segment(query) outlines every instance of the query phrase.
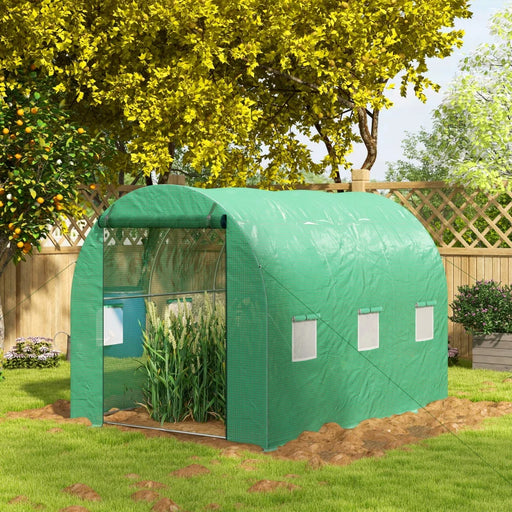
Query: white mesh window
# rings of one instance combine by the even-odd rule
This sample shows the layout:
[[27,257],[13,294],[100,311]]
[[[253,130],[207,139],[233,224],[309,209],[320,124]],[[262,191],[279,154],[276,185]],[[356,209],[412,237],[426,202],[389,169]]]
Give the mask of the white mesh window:
[[379,312],[371,310],[367,312],[360,311],[358,317],[358,350],[363,351],[375,349],[379,348]]
[[109,305],[104,307],[104,329],[103,338],[104,346],[123,344],[123,310],[122,305]]
[[417,342],[431,340],[434,338],[434,307],[429,305],[430,306],[419,306],[419,304],[416,308],[416,323],[415,338]]
[[317,319],[304,319],[297,317],[295,317],[292,322],[292,361],[295,362],[304,361],[314,359],[317,357]]

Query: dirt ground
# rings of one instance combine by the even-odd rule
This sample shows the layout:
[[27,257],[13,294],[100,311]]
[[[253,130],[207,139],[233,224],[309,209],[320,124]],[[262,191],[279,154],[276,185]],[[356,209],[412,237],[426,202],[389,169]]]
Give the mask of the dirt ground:
[[[462,398],[450,397],[432,403],[416,413],[409,412],[385,418],[365,420],[353,429],[345,429],[334,423],[327,423],[317,432],[304,432],[298,437],[266,455],[278,458],[307,461],[314,468],[327,464],[338,465],[345,465],[364,457],[380,457],[388,450],[416,443],[424,439],[436,436],[449,431],[455,433],[463,429],[478,429],[485,418],[512,414],[512,402],[473,402]],[[165,432],[162,428],[191,432],[199,432],[220,436],[224,436],[224,425],[217,420],[201,424],[190,421],[162,425],[150,419],[143,408],[130,411],[111,412],[104,420],[112,422],[138,425],[142,427],[154,427],[161,430],[140,429],[124,426],[106,425],[106,428],[118,428],[122,430],[139,431],[148,437],[162,436],[209,445],[220,450],[223,456],[243,457],[243,451],[262,452],[261,448],[255,445],[235,443],[226,440]],[[50,419],[60,422],[71,422],[89,424],[88,420],[82,418],[70,419],[69,402],[62,400],[43,408],[11,413],[6,416],[40,419]]]

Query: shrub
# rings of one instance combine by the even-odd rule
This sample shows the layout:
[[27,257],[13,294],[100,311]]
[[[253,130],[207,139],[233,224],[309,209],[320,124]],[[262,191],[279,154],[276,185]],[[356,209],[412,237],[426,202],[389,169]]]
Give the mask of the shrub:
[[502,285],[492,280],[488,281],[478,281],[473,285],[458,286],[458,292],[453,303],[451,304],[453,315],[449,318],[454,322],[462,324],[465,330],[471,333],[477,334],[508,333],[512,332],[512,287],[508,285]]
[[3,360],[4,368],[14,369],[21,368],[33,368],[56,367],[59,363],[59,356],[60,352],[52,349],[52,344],[53,340],[49,338],[39,337],[17,338],[15,346],[10,351],[6,352]]
[[458,348],[448,345],[448,365],[451,366],[457,364],[458,360],[459,352]]
[[225,400],[226,386],[225,364],[226,358],[226,332],[224,308],[216,308],[205,294],[204,301],[197,301],[191,310],[184,303],[178,302],[178,311],[167,310],[163,319],[158,316],[155,303],[147,302],[147,327],[143,334],[144,358],[140,366],[146,377],[146,383],[143,387],[144,404],[152,418],[160,422],[168,421],[175,422],[190,418],[200,422],[206,421],[210,415],[225,420],[226,404]]

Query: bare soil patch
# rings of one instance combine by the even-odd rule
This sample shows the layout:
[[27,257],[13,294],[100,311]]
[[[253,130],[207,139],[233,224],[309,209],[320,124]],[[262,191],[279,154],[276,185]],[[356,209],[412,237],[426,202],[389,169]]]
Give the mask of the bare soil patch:
[[166,497],[160,499],[157,503],[155,503],[151,510],[154,512],[177,512],[180,510],[178,506],[175,502],[170,499]]
[[88,486],[84,484],[80,483],[75,483],[63,489],[63,492],[76,496],[83,500],[88,501],[101,501],[101,497],[95,490]]
[[155,491],[145,489],[136,492],[131,495],[131,500],[135,501],[154,502],[160,498],[160,495]]
[[143,489],[161,489],[167,487],[166,485],[160,482],[153,481],[149,480],[145,480],[134,483],[130,486],[135,487]]
[[[478,429],[485,418],[512,414],[512,402],[472,402],[465,398],[449,397],[449,398],[431,403],[416,413],[410,412],[385,418],[365,420],[353,429],[345,429],[334,423],[327,423],[317,432],[303,432],[298,438],[287,443],[267,455],[284,459],[305,460],[313,467],[319,467],[325,464],[344,465],[363,457],[380,457],[388,450],[416,443],[449,431],[455,433],[463,429]],[[219,435],[224,435],[224,425],[220,422],[214,421],[201,424],[190,421],[179,423],[167,423],[163,425],[150,419],[144,408],[131,411],[121,411],[107,417],[109,421],[161,428]],[[222,456],[244,458],[244,451],[263,452],[260,447],[249,444],[236,443],[221,439],[200,437],[157,430],[142,429],[139,431],[148,437],[160,436],[176,438],[180,440],[209,445],[220,450]],[[40,419],[51,419],[61,422],[68,421],[88,424],[88,419],[69,419],[69,403],[60,399],[57,403],[38,409],[8,413],[7,417],[22,417]],[[175,476],[194,476],[208,469],[196,464],[180,469]],[[243,468],[249,470],[255,464],[251,461],[244,463]],[[109,426],[123,430],[136,430],[130,427]]]
[[267,480],[261,480],[252,485],[248,490],[248,492],[271,492],[279,488],[285,488],[291,491],[300,488],[299,486],[292,484],[288,482],[281,481]]
[[174,471],[170,473],[171,476],[183,478],[189,478],[195,476],[202,475],[210,473],[209,469],[199,464],[193,464],[188,466]]

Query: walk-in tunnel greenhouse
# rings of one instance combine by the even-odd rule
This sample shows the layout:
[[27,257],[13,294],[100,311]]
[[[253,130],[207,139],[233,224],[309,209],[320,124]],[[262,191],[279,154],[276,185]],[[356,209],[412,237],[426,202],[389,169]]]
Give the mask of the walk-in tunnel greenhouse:
[[71,329],[71,416],[86,416],[99,427],[109,410],[135,407],[141,402],[144,374],[138,369],[148,356],[142,346],[152,321],[173,314],[177,318],[207,302],[225,318],[226,336],[221,374],[207,377],[224,382],[227,440],[254,443],[270,450],[298,436],[304,430],[317,430],[328,421],[349,428],[370,417],[383,417],[416,409],[447,396],[447,295],[445,274],[439,253],[425,229],[407,210],[388,199],[371,193],[330,194],[317,191],[265,191],[253,189],[200,189],[171,185],[143,187],[122,197],[102,215],[89,234],[77,261],[72,292]]

